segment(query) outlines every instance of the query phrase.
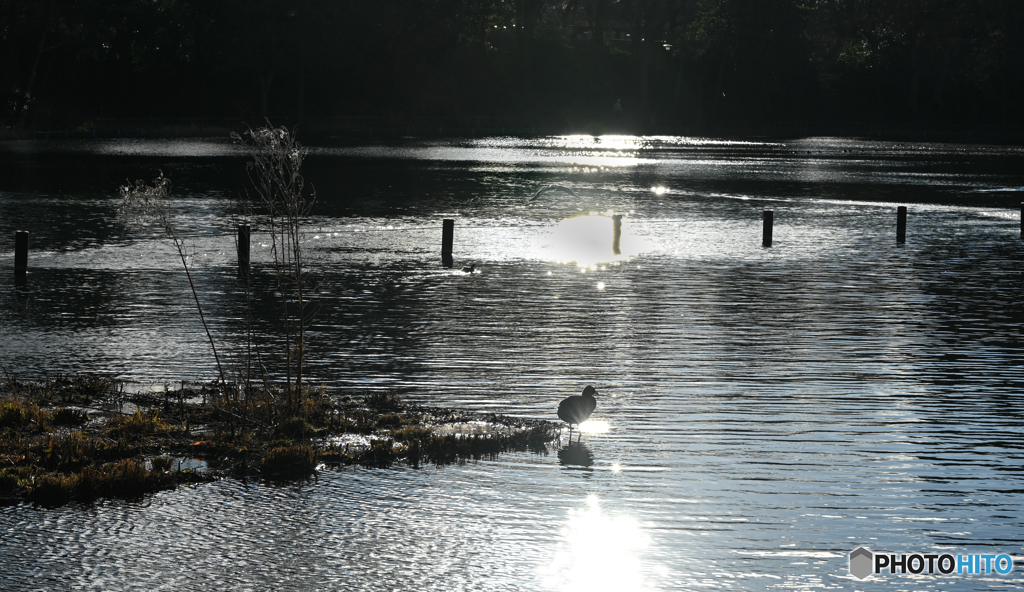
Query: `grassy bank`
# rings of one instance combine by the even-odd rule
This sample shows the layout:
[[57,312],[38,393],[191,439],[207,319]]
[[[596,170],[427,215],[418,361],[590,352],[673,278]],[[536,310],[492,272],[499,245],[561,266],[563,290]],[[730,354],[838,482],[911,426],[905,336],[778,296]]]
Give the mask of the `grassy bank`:
[[187,385],[157,393],[127,393],[119,382],[103,378],[76,376],[33,382],[10,380],[0,385],[0,504],[29,501],[44,505],[59,505],[74,501],[86,502],[104,497],[135,497],[184,484],[226,478],[284,480],[304,479],[325,467],[356,464],[382,468],[396,463],[440,465],[490,457],[511,450],[544,452],[558,434],[558,426],[549,422],[410,405],[393,395],[379,394],[336,400],[320,389],[289,397],[273,388],[244,392],[207,385]]

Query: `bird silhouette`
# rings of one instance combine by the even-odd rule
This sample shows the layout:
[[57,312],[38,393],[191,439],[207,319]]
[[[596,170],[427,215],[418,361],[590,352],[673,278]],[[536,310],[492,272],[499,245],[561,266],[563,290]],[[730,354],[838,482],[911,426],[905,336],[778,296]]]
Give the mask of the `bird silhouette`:
[[475,265],[471,264],[462,268],[461,271],[465,273],[474,273],[475,269]]
[[557,414],[559,418],[569,424],[570,430],[570,443],[572,434],[572,427],[574,424],[578,427],[580,423],[586,421],[592,413],[596,407],[596,401],[595,396],[597,392],[593,386],[587,386],[583,391],[581,395],[570,396],[562,400],[559,404]]

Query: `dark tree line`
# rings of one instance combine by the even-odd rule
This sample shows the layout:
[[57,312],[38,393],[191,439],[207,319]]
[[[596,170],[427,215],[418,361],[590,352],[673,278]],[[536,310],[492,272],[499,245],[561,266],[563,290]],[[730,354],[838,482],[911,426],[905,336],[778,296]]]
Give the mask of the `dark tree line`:
[[1024,2],[1015,0],[373,0],[0,0],[0,90],[4,99],[2,116],[9,121],[39,122],[107,117],[265,117],[294,122],[330,116],[509,116],[556,119],[577,127],[607,116],[619,98],[630,118],[693,122],[798,120],[996,124],[1022,124],[1022,72],[1024,68]]

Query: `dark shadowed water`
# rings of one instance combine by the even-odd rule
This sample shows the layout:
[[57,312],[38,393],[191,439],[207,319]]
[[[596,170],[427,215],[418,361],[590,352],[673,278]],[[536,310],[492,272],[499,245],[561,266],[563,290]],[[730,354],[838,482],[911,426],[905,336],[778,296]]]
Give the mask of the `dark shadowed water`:
[[[601,394],[581,446],[438,469],[326,470],[314,482],[284,488],[227,481],[158,494],[139,502],[110,501],[46,511],[25,505],[0,509],[0,575],[3,589],[545,590],[794,589],[976,590],[1020,588],[1024,563],[1008,575],[898,575],[860,582],[848,574],[847,553],[859,546],[894,553],[1023,553],[1022,390],[1024,386],[1021,202],[1024,197],[1024,151],[1018,148],[812,139],[773,143],[661,138],[563,138],[440,141],[314,148],[304,171],[319,193],[306,242],[317,287],[309,372],[336,395],[391,389],[417,402],[552,419],[558,400],[593,383]],[[238,368],[244,339],[244,287],[235,274],[233,226],[238,222],[245,163],[226,141],[117,141],[0,143],[0,261],[12,262],[14,230],[31,231],[30,272],[24,286],[0,272],[0,366],[24,379],[60,372],[100,372],[147,384],[214,377],[216,371],[176,254],[160,236],[127,230],[115,217],[118,184],[162,170],[176,183],[175,219],[189,246],[205,310],[230,367]],[[257,329],[271,350],[277,339],[278,297],[262,290],[256,296]],[[441,219],[455,218],[455,270],[440,266]],[[909,205],[907,243],[895,244],[896,205]],[[761,247],[761,212],[774,209],[774,246]],[[269,257],[264,235],[254,235],[258,285]],[[612,213],[624,214],[619,255],[612,253]],[[568,191],[535,192],[554,183]]]

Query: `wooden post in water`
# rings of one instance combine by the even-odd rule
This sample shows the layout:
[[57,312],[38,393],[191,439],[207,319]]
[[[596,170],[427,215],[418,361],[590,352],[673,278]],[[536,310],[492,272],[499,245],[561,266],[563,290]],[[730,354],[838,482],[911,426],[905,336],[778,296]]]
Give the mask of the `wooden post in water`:
[[453,258],[452,254],[453,248],[454,224],[454,219],[443,219],[442,246],[442,262],[444,266],[449,268],[453,266]]
[[249,273],[250,255],[250,242],[251,228],[250,224],[239,224],[237,231],[237,256],[239,273],[245,275]]
[[614,255],[621,255],[620,246],[622,219],[622,214],[612,214],[613,226],[613,241],[612,246]]
[[1021,205],[1021,238],[1024,239],[1024,202],[1022,202]]
[[19,275],[27,273],[28,247],[29,232],[25,231],[16,231],[15,252],[15,266],[14,264],[15,273]]
[[773,210],[763,210],[763,239],[762,243],[763,247],[771,247],[773,238],[773,221],[774,215]]
[[904,244],[906,239],[907,210],[907,206],[899,206],[897,214],[897,244]]

